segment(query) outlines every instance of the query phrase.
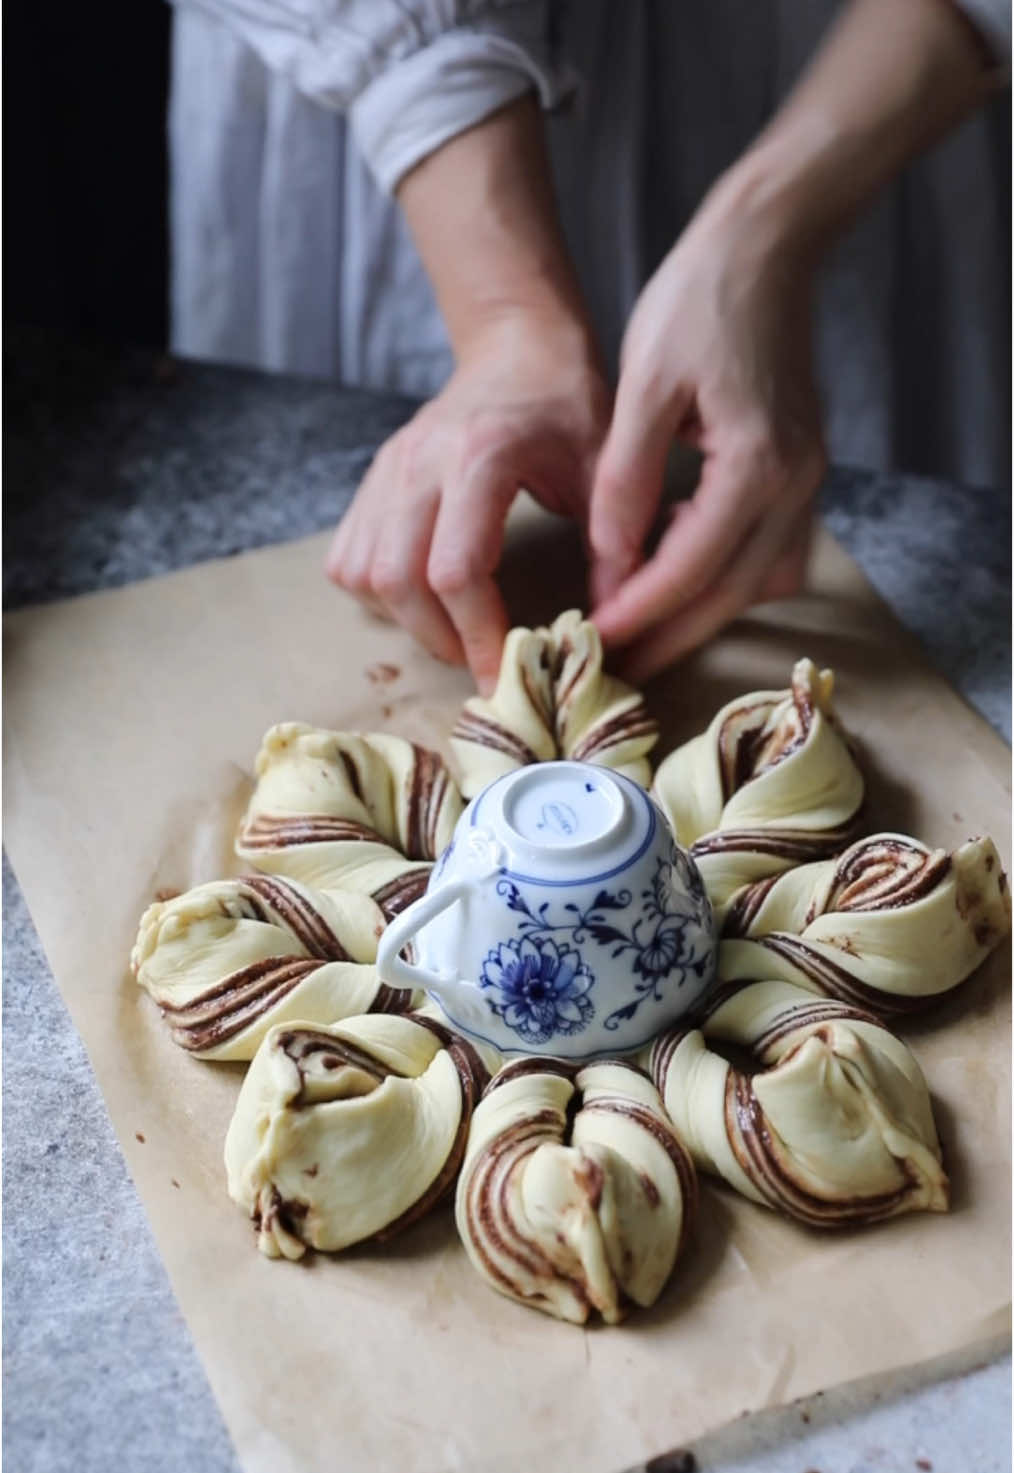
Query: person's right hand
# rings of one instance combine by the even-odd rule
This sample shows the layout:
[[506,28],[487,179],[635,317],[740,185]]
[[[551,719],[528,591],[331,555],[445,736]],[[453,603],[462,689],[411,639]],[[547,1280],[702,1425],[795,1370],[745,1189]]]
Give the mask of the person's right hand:
[[447,386],[381,447],[333,539],[325,567],[334,582],[403,625],[434,655],[451,662],[467,661],[483,694],[492,691],[509,622],[496,579],[507,512],[519,489],[526,489],[547,508],[585,522],[595,461],[608,423],[609,396],[585,332],[570,321],[555,323],[529,311],[504,313],[473,338]]

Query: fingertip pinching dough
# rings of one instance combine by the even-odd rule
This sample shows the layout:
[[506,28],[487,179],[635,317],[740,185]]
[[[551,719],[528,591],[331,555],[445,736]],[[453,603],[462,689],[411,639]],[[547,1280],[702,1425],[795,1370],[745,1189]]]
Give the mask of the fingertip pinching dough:
[[[596,629],[571,610],[548,628],[512,630],[493,697],[467,701],[450,735],[461,788],[439,755],[393,735],[334,732],[289,722],[269,729],[257,759],[255,787],[235,844],[241,863],[259,872],[200,886],[144,912],[131,960],[135,976],[163,1012],[175,1042],[204,1059],[251,1060],[225,1144],[229,1193],[254,1222],[261,1251],[289,1259],[392,1236],[453,1191],[457,1226],[472,1266],[499,1293],[565,1320],[619,1322],[633,1307],[654,1304],[678,1262],[698,1198],[695,1166],[754,1201],[817,1229],[858,1225],[918,1210],[946,1211],[950,1193],[926,1082],[912,1051],[882,1021],[952,989],[1010,932],[1011,901],[999,856],[989,838],[972,839],[949,853],[896,833],[858,838],[865,784],[832,704],[833,673],[800,659],[785,690],[747,693],[661,762],[651,791],[700,870],[720,927],[716,988],[684,1027],[662,1034],[639,1058],[584,1061],[503,1057],[449,1028],[435,1002],[380,983],[374,964],[378,938],[389,921],[423,892],[468,797],[513,768],[563,757],[610,766],[647,787],[657,729],[638,691],[605,674]],[[746,1069],[723,1057],[723,1047],[753,1055]]]
[[460,768],[462,793],[469,799],[497,777],[531,763],[564,758],[607,766],[648,787],[652,775],[647,755],[657,742],[658,728],[639,692],[603,671],[603,652],[598,631],[575,609],[561,614],[549,628],[514,628],[507,637],[495,693],[487,700],[478,696],[468,699],[450,734],[450,744]]

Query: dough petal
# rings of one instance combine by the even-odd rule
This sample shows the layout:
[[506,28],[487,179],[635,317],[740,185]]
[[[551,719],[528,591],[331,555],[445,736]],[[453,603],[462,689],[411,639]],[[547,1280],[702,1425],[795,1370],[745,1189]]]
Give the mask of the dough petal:
[[609,1323],[619,1322],[631,1304],[651,1305],[667,1282],[685,1238],[696,1201],[696,1180],[688,1154],[667,1121],[657,1092],[641,1071],[617,1061],[574,1068],[561,1061],[526,1059],[507,1064],[493,1080],[474,1115],[455,1201],[458,1229],[475,1269],[500,1293],[560,1318],[583,1324],[595,1310]]
[[690,849],[701,872],[720,923],[729,899],[745,885],[839,851],[853,836],[864,793],[863,779],[832,711],[833,673],[804,658],[795,665],[789,690],[754,692],[728,704],[717,714],[706,731],[670,754],[657,769],[653,790],[682,844]]
[[[741,987],[718,999],[699,1030],[663,1034],[650,1049],[650,1069],[670,1116],[701,1170],[720,1176],[742,1194],[817,1228],[877,1221],[915,1210],[947,1211],[949,1191],[925,1080],[911,1050],[872,1016],[776,980]],[[736,1069],[708,1045],[719,1040],[750,1050],[759,1066],[757,1072]]]
[[366,1239],[386,1239],[418,1219],[451,1189],[463,1155],[472,1108],[488,1076],[475,1050],[450,1030],[415,1018],[374,1015],[323,1027],[297,1022],[271,1029],[247,1072],[225,1143],[229,1195],[254,1218],[260,1250],[271,1257],[299,1258],[307,1247],[333,1252]]
[[1011,929],[1011,897],[998,852],[988,837],[970,840],[948,855],[901,834],[883,833],[859,841],[834,860],[807,865],[741,890],[727,907],[718,965],[719,979],[726,982],[775,977],[882,1014],[905,1012],[952,988],[969,976]]
[[549,628],[515,628],[507,636],[495,693],[487,700],[476,696],[467,701],[451,733],[451,745],[460,768],[462,793],[471,798],[492,780],[527,764],[562,758],[587,761],[614,768],[646,787],[651,780],[647,754],[657,741],[657,723],[648,715],[640,692],[602,671],[603,652],[598,632],[576,609],[561,614]]
[[431,864],[448,844],[464,803],[440,755],[392,735],[338,733],[289,722],[271,728],[265,736],[256,764],[257,784],[237,836],[236,851],[243,861],[265,871],[283,874],[320,889],[352,889],[371,896],[389,919],[425,891]]
[[317,892],[281,876],[253,875],[206,884],[152,906],[143,914],[131,959],[133,974],[161,1009],[176,1044],[206,1059],[249,1060],[272,1025],[294,1018],[325,1023],[370,1011],[399,1012],[411,1008],[414,994],[381,984],[374,965],[377,941],[385,923],[382,911],[369,897],[353,893]]

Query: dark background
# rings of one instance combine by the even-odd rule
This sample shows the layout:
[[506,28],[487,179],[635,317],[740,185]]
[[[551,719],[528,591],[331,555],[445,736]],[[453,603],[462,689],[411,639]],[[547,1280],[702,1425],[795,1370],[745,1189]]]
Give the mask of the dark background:
[[171,10],[162,0],[101,0],[97,5],[74,0],[50,8],[39,0],[17,0],[6,8],[3,57],[5,206],[4,273],[5,325],[44,328],[77,339],[162,346],[167,340],[167,248],[165,127]]
[[[33,345],[71,343],[164,349],[168,338],[168,245],[166,131],[171,11],[165,0],[104,0],[98,5],[66,0],[52,8],[36,0],[21,0],[7,8],[3,59],[6,229],[4,239],[5,344],[8,367],[19,368],[27,328]],[[987,110],[1000,166],[1001,219],[1010,222],[1010,91],[995,99]],[[926,462],[901,468],[933,473],[931,442],[926,437]],[[5,418],[16,405],[5,390]],[[33,378],[24,391],[30,397],[40,388]],[[1009,299],[1001,309],[1009,322]],[[1003,369],[1009,384],[1009,358]],[[79,382],[77,397],[88,392]]]

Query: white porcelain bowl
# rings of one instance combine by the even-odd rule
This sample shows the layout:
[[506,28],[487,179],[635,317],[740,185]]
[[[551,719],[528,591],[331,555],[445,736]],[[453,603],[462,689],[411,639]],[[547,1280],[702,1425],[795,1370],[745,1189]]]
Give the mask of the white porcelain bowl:
[[[434,867],[426,893],[392,921],[379,941],[379,975],[390,986],[426,989],[456,1028],[506,1052],[580,1059],[635,1050],[687,1014],[701,999],[713,979],[716,943],[711,907],[694,861],[678,846],[663,814],[646,792],[632,781],[599,765],[562,761],[529,766],[499,778],[476,796],[462,814],[450,844]],[[408,962],[400,953],[411,942],[414,959]]]

